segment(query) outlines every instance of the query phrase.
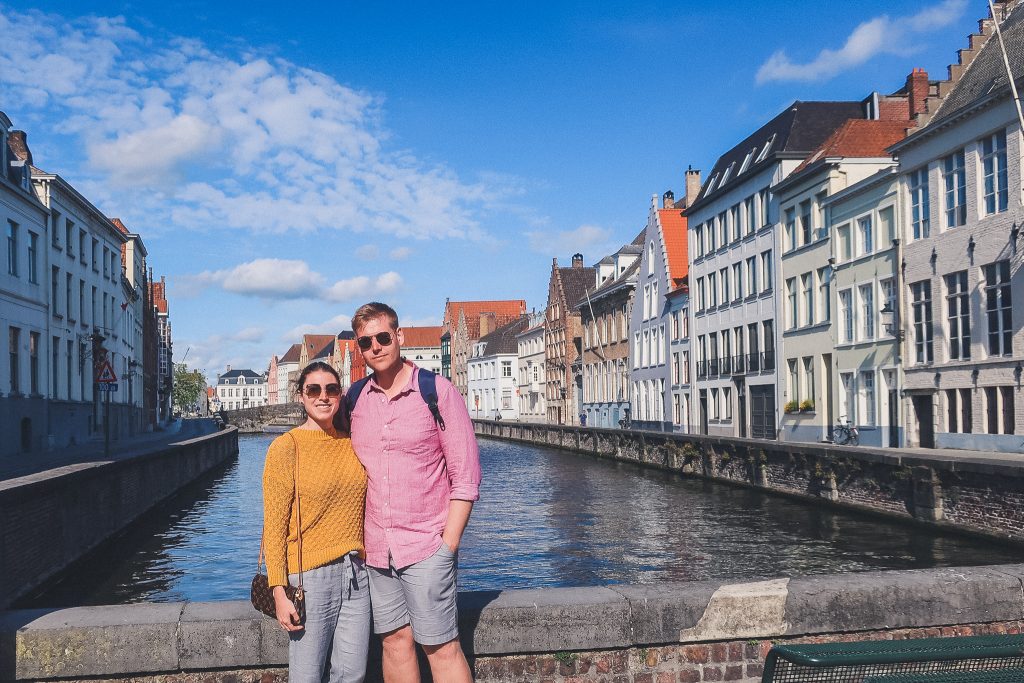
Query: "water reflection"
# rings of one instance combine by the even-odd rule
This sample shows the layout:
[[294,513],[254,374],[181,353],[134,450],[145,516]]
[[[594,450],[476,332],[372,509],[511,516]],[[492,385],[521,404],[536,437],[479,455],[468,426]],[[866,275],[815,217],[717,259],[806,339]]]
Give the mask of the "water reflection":
[[[830,511],[802,502],[680,477],[674,474],[537,447],[494,441],[481,441],[484,484],[460,553],[460,588],[466,590],[745,578],[885,569],[1024,561],[1023,550],[854,513]],[[68,577],[26,603],[36,606],[154,601],[244,599],[257,557],[261,519],[260,483],[263,461],[271,436],[242,436],[238,463],[113,541],[68,573]]]

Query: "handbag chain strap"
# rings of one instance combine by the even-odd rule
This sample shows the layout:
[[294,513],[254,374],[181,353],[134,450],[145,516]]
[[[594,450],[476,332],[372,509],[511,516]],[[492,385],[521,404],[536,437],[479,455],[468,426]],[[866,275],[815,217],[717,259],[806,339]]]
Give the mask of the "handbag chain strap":
[[[296,511],[298,566],[298,584],[297,588],[301,591],[303,587],[302,577],[303,573],[302,550],[301,513],[299,490],[299,450],[293,434],[287,432],[292,441],[294,450],[294,471],[293,475],[294,489],[294,499]],[[259,573],[260,569],[265,563],[264,557],[265,527],[261,534],[261,540],[257,568],[257,573]]]

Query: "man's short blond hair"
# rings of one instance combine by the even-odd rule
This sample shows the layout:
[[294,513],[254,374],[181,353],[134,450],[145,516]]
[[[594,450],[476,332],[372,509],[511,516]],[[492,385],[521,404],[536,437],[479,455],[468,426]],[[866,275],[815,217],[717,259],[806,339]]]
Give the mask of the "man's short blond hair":
[[358,332],[358,330],[370,321],[383,316],[386,317],[392,329],[398,329],[399,325],[398,316],[395,310],[386,304],[379,302],[370,302],[359,307],[352,318],[351,325],[353,332]]

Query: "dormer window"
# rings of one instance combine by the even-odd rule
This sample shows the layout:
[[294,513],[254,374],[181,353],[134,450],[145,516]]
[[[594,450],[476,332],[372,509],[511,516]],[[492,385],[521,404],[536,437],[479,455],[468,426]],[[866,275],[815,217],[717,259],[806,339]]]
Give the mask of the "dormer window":
[[766,143],[764,147],[758,155],[756,161],[753,163],[759,163],[765,159],[776,138],[776,134],[773,134]]
[[756,150],[756,146],[749,151],[744,160],[737,174],[739,175],[746,171],[749,166],[751,161],[754,157]]
[[720,186],[724,186],[728,181],[730,177],[732,171],[735,166],[735,162],[732,162],[727,168],[722,177],[721,181]]

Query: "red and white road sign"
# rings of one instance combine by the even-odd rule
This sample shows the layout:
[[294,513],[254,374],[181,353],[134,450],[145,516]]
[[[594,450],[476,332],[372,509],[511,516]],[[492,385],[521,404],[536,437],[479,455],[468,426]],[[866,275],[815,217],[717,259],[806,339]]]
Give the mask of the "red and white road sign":
[[96,382],[105,384],[116,383],[118,380],[113,368],[109,360],[105,360],[97,373]]

